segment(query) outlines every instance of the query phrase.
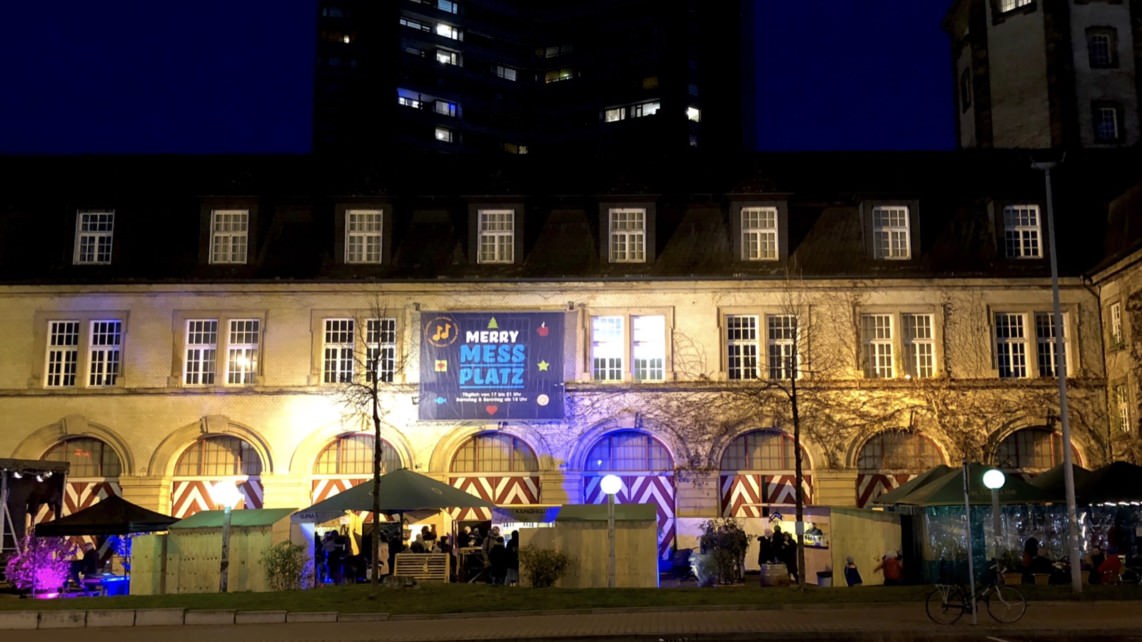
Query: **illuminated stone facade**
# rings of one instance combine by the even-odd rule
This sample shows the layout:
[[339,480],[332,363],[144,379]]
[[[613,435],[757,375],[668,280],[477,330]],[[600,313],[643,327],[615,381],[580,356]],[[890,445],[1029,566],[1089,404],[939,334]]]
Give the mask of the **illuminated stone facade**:
[[[1051,298],[1041,218],[1019,219],[1030,235],[1016,249],[1006,243],[1004,208],[1039,212],[1040,177],[1021,163],[991,167],[1014,177],[994,198],[986,185],[948,191],[937,178],[970,175],[960,156],[828,156],[760,158],[761,167],[718,176],[719,191],[579,192],[484,191],[438,199],[383,189],[343,196],[325,183],[305,194],[286,176],[264,195],[250,192],[253,179],[227,193],[187,183],[116,202],[114,180],[102,175],[60,199],[32,189],[9,204],[8,230],[61,229],[76,216],[74,237],[56,240],[39,263],[14,265],[20,251],[9,234],[8,277],[0,290],[0,336],[7,337],[0,367],[0,455],[73,460],[70,506],[77,510],[109,492],[180,517],[209,506],[209,481],[239,477],[247,507],[303,507],[366,477],[371,425],[346,402],[340,378],[368,346],[388,351],[381,393],[387,465],[413,468],[506,505],[604,501],[597,479],[613,471],[627,484],[619,500],[658,504],[663,557],[702,520],[722,516],[757,517],[792,504],[795,469],[788,374],[796,374],[806,496],[810,504],[858,506],[935,464],[979,459],[1032,475],[1059,462],[1056,387],[1051,374]],[[428,311],[559,312],[565,321],[563,420],[420,421],[422,325]],[[1080,464],[1096,467],[1107,460],[1109,443],[1100,299],[1071,258],[1060,281],[1074,450]],[[110,264],[75,262],[104,237],[81,226],[84,212],[115,212]],[[520,212],[493,262],[481,253],[504,229],[481,227],[483,212]],[[166,256],[146,229],[150,210],[180,219]],[[826,188],[805,176],[836,177],[828,170],[863,165],[862,175]],[[358,236],[353,217],[376,211],[378,236]],[[349,263],[353,253],[375,241],[377,263]],[[844,186],[867,179],[871,167],[877,189],[861,194]],[[1068,216],[1060,234],[1078,234],[1084,225]],[[246,227],[217,222],[244,210]],[[33,186],[43,170],[32,167],[24,184]],[[309,244],[320,259],[298,253]]]

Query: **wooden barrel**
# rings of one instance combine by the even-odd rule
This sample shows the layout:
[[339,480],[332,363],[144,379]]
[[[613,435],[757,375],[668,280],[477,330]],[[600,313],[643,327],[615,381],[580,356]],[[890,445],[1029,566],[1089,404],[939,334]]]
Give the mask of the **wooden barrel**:
[[762,586],[784,586],[790,583],[788,570],[784,564],[762,564],[760,567],[761,578],[760,582]]

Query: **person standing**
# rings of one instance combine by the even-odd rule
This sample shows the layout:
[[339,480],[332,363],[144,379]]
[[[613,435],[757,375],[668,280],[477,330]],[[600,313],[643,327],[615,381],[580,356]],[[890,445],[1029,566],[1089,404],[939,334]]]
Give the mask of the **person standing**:
[[512,532],[506,547],[507,551],[507,566],[506,583],[511,586],[518,584],[519,580],[519,531],[517,530]]
[[874,572],[879,571],[883,573],[884,581],[884,585],[901,585],[903,582],[903,565],[895,551],[888,551],[874,570]]
[[848,586],[857,586],[863,583],[859,570],[856,565],[853,557],[850,556],[846,558],[846,564],[844,570],[844,577]]

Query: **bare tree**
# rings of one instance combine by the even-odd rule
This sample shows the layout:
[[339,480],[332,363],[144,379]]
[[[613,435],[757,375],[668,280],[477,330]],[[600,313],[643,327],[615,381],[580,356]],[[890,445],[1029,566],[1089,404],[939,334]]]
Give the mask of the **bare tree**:
[[371,540],[371,582],[375,588],[379,586],[380,518],[380,482],[383,458],[382,432],[393,409],[400,387],[396,382],[397,373],[402,372],[408,361],[408,355],[397,342],[397,319],[391,315],[375,300],[368,314],[362,317],[340,320],[341,342],[337,347],[325,347],[324,361],[327,365],[323,376],[341,384],[340,391],[342,402],[350,414],[369,422],[373,432],[372,483],[372,502],[373,534]]

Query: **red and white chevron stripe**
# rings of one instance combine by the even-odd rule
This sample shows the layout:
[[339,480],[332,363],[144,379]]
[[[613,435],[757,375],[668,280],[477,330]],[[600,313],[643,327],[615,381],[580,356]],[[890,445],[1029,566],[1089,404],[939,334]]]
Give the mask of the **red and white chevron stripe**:
[[859,473],[856,480],[856,502],[857,507],[863,507],[881,495],[895,489],[917,476],[915,473]]
[[[313,479],[311,489],[311,502],[316,503],[322,501],[363,483],[371,482],[371,475],[362,477],[322,477]],[[372,523],[372,511],[354,511],[364,523]],[[380,521],[396,521],[397,517],[381,514]]]
[[[672,475],[656,475],[636,476],[619,475],[623,482],[622,487],[615,497],[616,503],[637,503],[652,504],[656,505],[660,560],[672,559],[676,539],[675,516],[675,487]],[[584,477],[584,502],[590,504],[607,504],[607,497],[600,487],[602,475]]]
[[[769,504],[796,504],[796,474],[779,474],[775,475],[748,473],[721,475],[721,513],[723,517],[761,517],[763,506]],[[812,495],[812,475],[803,475],[803,492],[805,504],[810,504]]]
[[[211,510],[216,508],[209,489],[216,482],[225,478],[196,478],[194,479],[175,479],[172,483],[171,501],[172,505],[172,516],[181,519],[185,518],[204,510]],[[234,509],[262,509],[264,498],[264,489],[259,477],[251,477],[236,484],[242,497]]]
[[[528,505],[538,503],[540,495],[540,480],[538,476],[504,475],[500,476],[463,476],[450,478],[448,484],[498,505]],[[486,521],[492,518],[491,509],[481,508],[451,509],[450,514],[455,521]]]

